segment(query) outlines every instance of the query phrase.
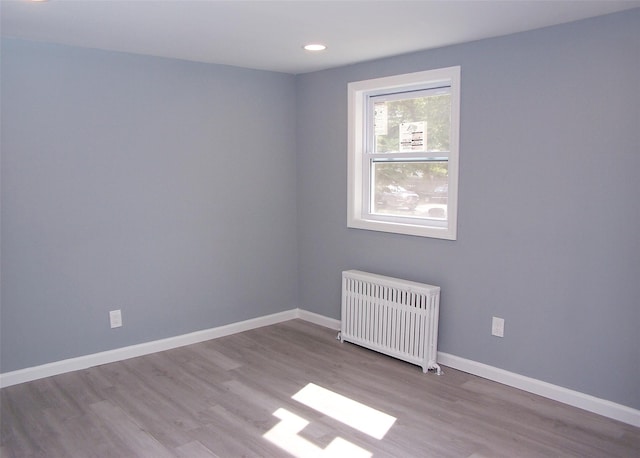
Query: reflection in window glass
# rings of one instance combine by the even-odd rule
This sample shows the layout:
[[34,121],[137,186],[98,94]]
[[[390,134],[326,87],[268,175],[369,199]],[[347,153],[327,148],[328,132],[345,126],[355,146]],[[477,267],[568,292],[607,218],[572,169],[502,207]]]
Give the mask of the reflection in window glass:
[[385,161],[372,163],[372,180],[375,191],[371,206],[371,213],[383,215],[393,215],[407,217],[446,219],[447,215],[448,191],[448,163],[444,161],[425,161],[407,162]]
[[432,152],[449,152],[450,134],[451,98],[450,94],[441,94],[387,101],[378,101],[384,96],[374,97],[374,117],[375,153],[419,151]]

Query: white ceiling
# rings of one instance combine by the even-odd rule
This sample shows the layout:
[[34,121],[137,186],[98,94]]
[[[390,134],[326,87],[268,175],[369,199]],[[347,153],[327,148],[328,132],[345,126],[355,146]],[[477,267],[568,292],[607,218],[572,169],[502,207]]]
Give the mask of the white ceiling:
[[[526,0],[492,1],[488,0],[356,1],[316,1],[294,0],[287,1],[151,0],[52,0],[37,3],[26,0],[1,0],[1,35],[31,40],[237,66],[297,74],[395,55],[524,31],[639,7],[640,0],[621,1],[613,0]],[[314,41],[324,42],[329,48],[322,53],[313,54],[303,50],[301,45]]]

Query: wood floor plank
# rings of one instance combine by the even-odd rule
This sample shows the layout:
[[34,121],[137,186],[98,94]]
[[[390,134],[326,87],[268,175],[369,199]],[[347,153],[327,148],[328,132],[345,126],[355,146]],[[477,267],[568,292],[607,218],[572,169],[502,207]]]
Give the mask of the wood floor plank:
[[90,409],[106,424],[107,428],[116,434],[120,440],[128,450],[131,456],[147,456],[159,458],[170,458],[174,456],[169,450],[162,445],[142,427],[130,418],[124,410],[109,401],[101,401],[90,406]]
[[175,449],[177,458],[220,458],[204,446],[204,445],[197,441],[193,441],[178,447]]
[[8,456],[25,457],[45,457],[66,456],[59,438],[51,424],[47,422],[43,413],[47,409],[55,407],[54,400],[43,395],[51,380],[43,379],[19,386],[9,387],[2,390],[0,410],[0,419],[2,434],[2,445],[9,443],[13,445],[8,448]]
[[[174,448],[192,441],[186,430],[199,427],[199,423],[194,420],[190,420],[187,415],[175,409],[164,397],[157,395],[151,390],[140,389],[134,391],[125,387],[112,389],[109,399],[112,403],[125,411],[137,424],[144,425],[145,430],[163,445],[168,448]],[[162,415],[157,414],[162,411]]]
[[108,427],[102,420],[90,412],[82,415],[61,420],[55,417],[53,412],[49,410],[43,416],[43,420],[49,423],[60,439],[61,453],[53,454],[48,443],[43,445],[47,452],[46,456],[58,456],[66,458],[76,457],[81,458],[115,458],[125,456],[131,452]]
[[[336,341],[336,332],[298,319],[167,351],[5,388],[0,391],[0,457],[98,457],[287,457],[292,444],[302,444],[309,452],[347,444],[375,457],[581,457],[640,457],[640,429],[541,397],[445,367],[443,376],[422,373],[421,368],[351,344]],[[310,383],[395,417],[395,422],[380,440],[330,415],[300,402],[293,397]],[[273,438],[288,437],[286,445],[272,442]],[[268,435],[276,427],[280,435]]]

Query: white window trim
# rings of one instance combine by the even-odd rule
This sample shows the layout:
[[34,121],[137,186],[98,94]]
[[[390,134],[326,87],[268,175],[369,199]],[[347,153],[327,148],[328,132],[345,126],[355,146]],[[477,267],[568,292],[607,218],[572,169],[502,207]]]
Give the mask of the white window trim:
[[[347,227],[451,240],[457,239],[457,214],[458,190],[460,103],[460,66],[439,69],[348,83],[348,210]],[[450,152],[448,160],[448,192],[447,215],[448,223],[446,228],[428,225],[424,219],[420,223],[410,222],[386,221],[368,218],[368,204],[365,200],[364,186],[365,174],[369,173],[364,166],[366,120],[364,116],[367,96],[374,91],[387,90],[400,90],[420,84],[433,87],[443,83],[451,86],[451,121]]]

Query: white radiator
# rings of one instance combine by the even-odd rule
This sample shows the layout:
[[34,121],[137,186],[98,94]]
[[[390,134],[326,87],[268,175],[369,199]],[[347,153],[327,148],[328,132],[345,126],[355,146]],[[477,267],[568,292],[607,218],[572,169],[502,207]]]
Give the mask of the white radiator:
[[340,338],[342,342],[347,341],[403,360],[421,366],[425,373],[429,370],[435,370],[439,376],[441,371],[437,363],[437,347],[440,287],[414,282],[353,270],[342,272],[342,309]]

